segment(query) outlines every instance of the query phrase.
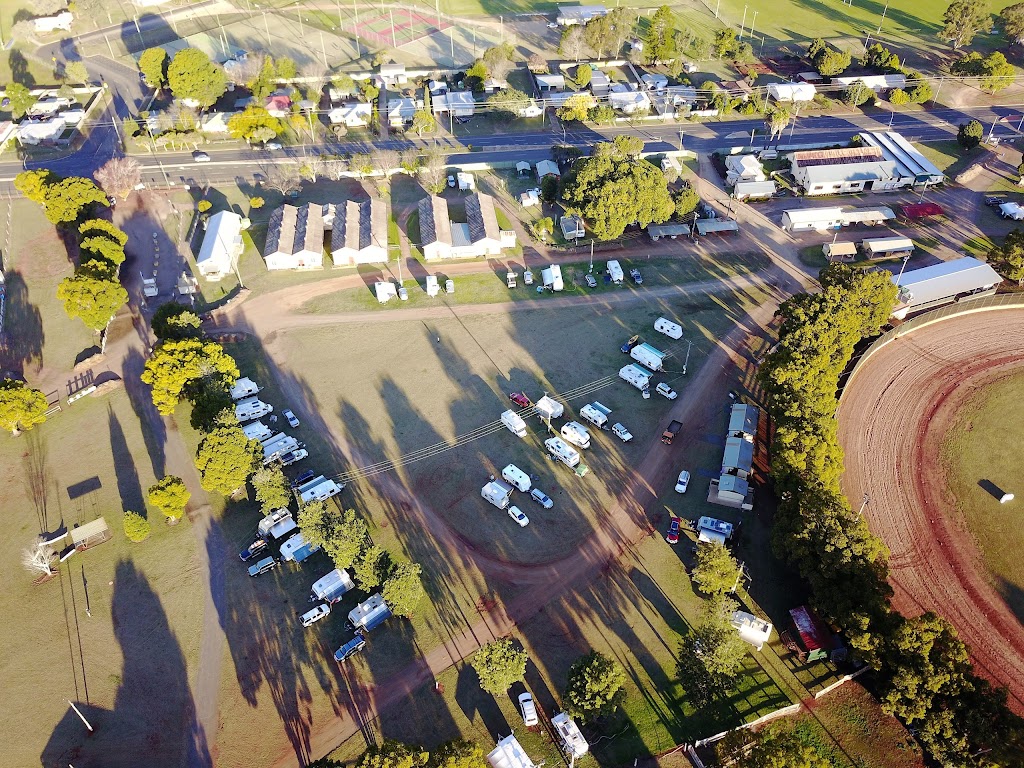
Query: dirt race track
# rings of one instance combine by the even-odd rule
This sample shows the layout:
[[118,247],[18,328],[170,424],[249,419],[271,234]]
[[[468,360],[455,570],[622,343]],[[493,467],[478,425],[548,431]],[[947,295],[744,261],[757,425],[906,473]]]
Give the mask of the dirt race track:
[[[1014,308],[960,315],[917,330],[886,345],[870,358],[848,384],[839,409],[839,433],[846,457],[845,493],[857,505],[865,492],[871,496],[864,513],[872,531],[881,536],[891,550],[890,581],[895,591],[894,606],[909,617],[931,609],[951,621],[969,646],[977,671],[1008,689],[1010,706],[1024,714],[1024,627],[993,587],[972,537],[958,524],[954,503],[941,470],[940,455],[943,439],[961,405],[989,381],[1024,367],[1024,309]],[[1016,489],[1020,505],[1023,489]]]

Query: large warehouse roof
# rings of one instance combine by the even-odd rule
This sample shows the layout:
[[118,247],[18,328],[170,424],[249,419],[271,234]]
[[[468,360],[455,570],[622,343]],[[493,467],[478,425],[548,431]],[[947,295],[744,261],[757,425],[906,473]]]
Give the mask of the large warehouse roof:
[[1002,279],[991,266],[972,257],[962,257],[930,266],[906,272],[901,277],[894,275],[891,281],[902,289],[902,301],[912,307],[991,287],[1000,283]]
[[918,150],[899,133],[890,131],[866,132],[859,135],[866,144],[879,148],[886,159],[894,161],[900,176],[913,176],[919,182],[937,183],[945,178],[943,173]]

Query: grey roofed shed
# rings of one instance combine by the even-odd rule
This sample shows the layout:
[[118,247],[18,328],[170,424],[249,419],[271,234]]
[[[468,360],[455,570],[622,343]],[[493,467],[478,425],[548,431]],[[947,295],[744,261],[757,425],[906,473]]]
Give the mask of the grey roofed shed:
[[742,438],[734,437],[728,437],[726,443],[722,465],[723,469],[735,469],[746,472],[751,471],[753,460],[753,443]]
[[930,266],[905,272],[902,277],[892,276],[892,282],[901,288],[902,295],[908,292],[912,295],[906,302],[911,308],[959,295],[992,287],[1002,282],[1002,278],[986,263],[972,257],[962,257]]
[[480,193],[474,193],[467,197],[465,203],[466,216],[470,234],[471,242],[478,242],[483,239],[500,240],[500,229],[497,222],[493,197]]
[[449,245],[453,244],[451,226],[448,214],[448,206],[446,200],[437,196],[430,196],[419,201],[418,206],[420,234],[421,243],[425,245],[437,242]]
[[830,165],[805,166],[800,169],[805,176],[807,184],[824,184],[846,182],[884,180],[896,178],[896,162],[883,160]]
[[653,241],[664,237],[677,237],[681,235],[689,234],[691,226],[689,223],[671,223],[667,224],[651,224],[645,229]]
[[375,246],[387,249],[387,218],[386,205],[382,200],[374,199],[361,202],[347,201],[334,206],[334,226],[332,231],[331,244],[332,253],[347,249],[354,252],[364,251]]
[[731,434],[741,433],[753,436],[757,431],[759,416],[759,410],[754,406],[743,404],[734,404],[731,409],[728,431]]
[[713,233],[738,232],[739,228],[738,223],[733,220],[705,219],[698,219],[696,222],[697,231],[701,236]]
[[726,493],[734,493],[741,497],[745,497],[749,490],[749,484],[747,480],[738,476],[729,474],[722,474],[719,479],[719,494]]

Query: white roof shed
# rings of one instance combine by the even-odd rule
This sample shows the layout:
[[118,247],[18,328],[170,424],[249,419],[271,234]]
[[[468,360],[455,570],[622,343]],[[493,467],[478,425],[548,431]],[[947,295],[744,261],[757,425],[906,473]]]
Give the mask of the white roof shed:
[[805,102],[813,100],[816,94],[816,88],[810,83],[802,82],[800,83],[773,83],[768,85],[768,94],[777,101],[782,102]]
[[906,272],[900,277],[893,275],[892,282],[900,288],[900,301],[903,307],[897,310],[897,316],[927,305],[952,299],[957,296],[990,289],[1002,282],[1002,278],[986,263],[972,257],[962,257],[930,266]]
[[241,234],[242,228],[242,217],[230,211],[221,211],[210,217],[200,251],[196,259],[198,269],[203,276],[211,280],[218,280],[233,270],[237,259],[243,249]]

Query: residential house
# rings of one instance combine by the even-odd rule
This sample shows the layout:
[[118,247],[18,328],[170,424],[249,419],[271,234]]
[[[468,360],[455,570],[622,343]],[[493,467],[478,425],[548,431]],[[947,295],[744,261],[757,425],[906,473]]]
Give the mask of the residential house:
[[473,94],[469,91],[452,91],[437,95],[432,98],[432,108],[434,113],[449,113],[454,117],[472,117],[474,113],[476,104]]
[[538,179],[542,179],[546,176],[553,175],[556,177],[560,176],[559,166],[553,160],[543,160],[536,163],[535,167]]
[[583,25],[595,18],[607,15],[608,11],[606,7],[601,5],[590,5],[588,6],[558,6],[556,20],[557,24],[561,26]]
[[430,80],[428,84],[428,89],[432,96],[440,95],[448,91],[449,89],[448,83],[444,80]]
[[266,98],[264,106],[269,114],[275,117],[282,118],[287,117],[291,112],[291,98],[283,94],[272,94]]
[[648,94],[643,91],[632,90],[622,83],[614,83],[611,87],[608,97],[608,104],[614,109],[628,115],[651,110],[652,102]]
[[561,216],[559,223],[564,239],[569,240],[578,239],[585,236],[585,229],[583,221],[578,215]]
[[264,258],[268,270],[295,269],[320,269],[323,265],[324,235],[323,205],[309,203],[301,207],[286,204],[275,210],[271,215],[268,226]]
[[493,197],[477,192],[465,197],[466,223],[454,222],[449,219],[447,200],[434,196],[420,200],[418,207],[421,240],[424,257],[428,260],[447,258],[469,258],[500,254],[503,249],[515,247],[516,237],[515,232],[501,230],[498,224]]
[[331,256],[335,267],[352,266],[369,263],[382,263],[388,261],[388,227],[386,203],[378,198],[362,202],[348,201],[333,206],[334,216],[331,240]]
[[228,134],[228,122],[235,112],[211,112],[202,114],[199,120],[198,130],[205,133]]
[[489,76],[483,83],[483,89],[485,94],[491,94],[503,89],[508,88],[508,83],[502,80],[498,80]]
[[17,140],[23,145],[35,145],[55,143],[63,133],[67,125],[63,117],[55,117],[47,120],[37,121],[24,121],[17,126]]
[[353,102],[339,105],[329,111],[328,118],[332,125],[344,125],[348,127],[359,127],[368,125],[372,115],[372,105],[367,102]]
[[696,103],[698,96],[698,92],[696,88],[692,86],[680,85],[673,85],[664,89],[663,94],[664,98],[672,107],[677,108],[684,106],[691,106]]
[[739,182],[762,182],[767,179],[760,161],[752,154],[738,154],[726,156],[724,163],[727,172],[726,185],[732,186]]
[[896,172],[896,162],[885,159],[880,148],[871,146],[794,152],[791,156],[791,169],[795,182],[802,187],[807,196],[856,192],[872,190],[889,190],[904,186]]
[[229,274],[236,268],[237,260],[243,249],[241,234],[242,228],[242,217],[230,211],[221,211],[210,217],[206,224],[206,230],[196,263],[200,274],[209,280],[216,281]]
[[521,177],[526,175],[530,173],[532,168],[530,163],[526,161],[518,161],[516,164],[516,169],[517,175]]
[[414,116],[416,112],[424,107],[424,103],[422,99],[414,99],[410,97],[400,97],[402,98],[388,100],[387,104],[388,110],[388,121],[390,126],[395,127],[401,127],[412,122]]
[[645,88],[648,90],[661,91],[668,87],[668,77],[660,73],[646,73],[641,76],[641,80]]
[[380,65],[378,78],[380,83],[385,86],[406,84],[408,81],[405,64],[389,63]]
[[609,91],[610,80],[607,74],[600,70],[594,69],[591,76],[590,89],[595,97],[599,97],[607,95]]
[[540,92],[565,91],[565,79],[563,75],[557,74],[533,74]]
[[44,33],[53,32],[57,30],[70,31],[73,20],[73,14],[69,11],[65,10],[52,16],[36,18],[32,19],[33,27],[36,32]]
[[519,201],[524,208],[540,205],[540,189],[535,188],[522,192],[519,196]]
[[902,74],[887,74],[883,75],[868,75],[841,77],[835,77],[830,79],[832,84],[847,87],[858,81],[862,82],[868,87],[877,93],[899,88],[904,88],[906,85],[906,77]]
[[725,81],[719,82],[719,87],[728,92],[731,96],[740,98],[743,102],[747,102],[753,93],[751,85],[745,80]]
[[805,103],[813,100],[817,92],[813,84],[802,82],[800,83],[773,83],[768,85],[768,95],[777,102],[796,103]]
[[539,117],[544,113],[544,109],[537,104],[532,98],[528,104],[518,109],[517,113],[519,117],[526,118],[534,118]]

